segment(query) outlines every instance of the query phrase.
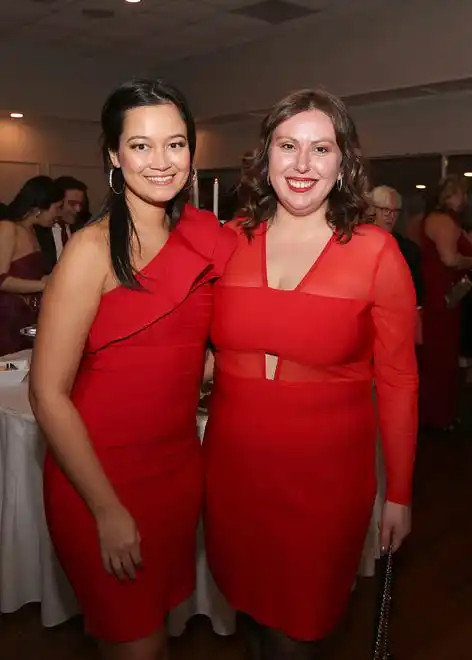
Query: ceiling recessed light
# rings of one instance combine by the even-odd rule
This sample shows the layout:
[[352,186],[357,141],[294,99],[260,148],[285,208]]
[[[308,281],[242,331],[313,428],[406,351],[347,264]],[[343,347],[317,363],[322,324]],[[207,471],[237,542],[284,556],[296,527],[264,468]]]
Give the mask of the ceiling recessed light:
[[416,187],[418,189],[426,189],[426,185],[422,184],[417,184]]
[[466,177],[470,177],[468,178],[472,177],[472,172],[464,172],[464,176]]
[[24,117],[23,113],[13,112],[11,114],[10,112],[10,117],[16,119],[20,119]]
[[125,0],[126,2],[131,3],[138,3],[142,1],[140,0]]

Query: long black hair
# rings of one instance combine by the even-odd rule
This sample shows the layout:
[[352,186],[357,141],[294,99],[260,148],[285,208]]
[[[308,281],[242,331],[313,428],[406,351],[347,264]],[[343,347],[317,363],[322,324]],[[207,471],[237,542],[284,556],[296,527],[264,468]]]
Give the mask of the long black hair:
[[61,188],[49,176],[41,175],[28,179],[7,208],[7,217],[12,221],[20,221],[26,217],[33,209],[38,209],[41,211],[47,210],[55,203],[59,202],[64,198],[64,194]]
[[[175,106],[187,127],[187,138],[192,166],[196,145],[196,133],[195,124],[186,99],[178,89],[163,79],[138,79],[123,84],[110,95],[104,105],[101,116],[102,138],[102,152],[105,170],[108,173],[113,166],[108,152],[117,153],[126,112],[137,107],[171,104]],[[109,237],[112,266],[117,279],[123,286],[130,288],[140,288],[132,262],[131,247],[133,235],[137,232],[124,194],[125,184],[121,169],[115,169],[112,178],[113,187],[118,194],[110,190],[101,214],[109,216]],[[192,181],[191,172],[184,187],[167,205],[166,212],[170,220],[170,229],[174,228],[179,220],[184,206],[188,199],[188,194]]]

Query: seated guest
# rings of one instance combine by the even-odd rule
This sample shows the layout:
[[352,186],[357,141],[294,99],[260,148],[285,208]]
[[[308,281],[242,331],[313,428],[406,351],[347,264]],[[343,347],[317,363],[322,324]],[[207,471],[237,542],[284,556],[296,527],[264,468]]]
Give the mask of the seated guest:
[[51,228],[61,211],[62,201],[62,191],[48,176],[37,176],[27,181],[8,208],[7,219],[0,220],[0,356],[29,347],[29,340],[20,334],[20,330],[36,321],[39,298],[45,287],[47,268],[34,231],[36,227]]
[[421,251],[419,247],[415,242],[395,231],[395,226],[401,210],[402,204],[402,199],[399,193],[393,188],[386,186],[378,186],[371,191],[370,196],[375,214],[374,219],[376,224],[386,230],[394,236],[398,244],[404,258],[409,267],[414,283],[418,305],[421,306],[424,294],[424,287],[421,272]]
[[48,227],[36,227],[35,230],[39,243],[47,261],[49,274],[57,262],[65,245],[73,232],[82,227],[81,215],[86,205],[86,200],[87,186],[82,182],[70,176],[62,176],[55,180],[55,184],[61,189],[63,196],[63,207],[57,221],[52,228]]

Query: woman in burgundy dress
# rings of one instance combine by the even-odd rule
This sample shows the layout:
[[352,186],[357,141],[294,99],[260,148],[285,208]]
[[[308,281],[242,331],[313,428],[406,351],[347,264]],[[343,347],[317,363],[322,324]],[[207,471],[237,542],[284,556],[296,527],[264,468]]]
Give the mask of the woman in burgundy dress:
[[110,197],[104,215],[70,238],[43,297],[31,372],[31,402],[35,413],[46,434],[50,450],[45,463],[44,494],[47,520],[55,549],[78,597],[88,631],[99,640],[104,658],[116,660],[163,660],[166,656],[165,615],[193,592],[195,580],[196,532],[200,514],[203,479],[200,442],[197,435],[196,415],[212,306],[212,283],[221,273],[236,241],[230,229],[221,228],[215,216],[185,204],[192,182],[192,163],[196,144],[195,125],[185,100],[177,89],[161,80],[138,80],[121,86],[108,99],[102,111],[105,162],[109,170]]
[[254,657],[274,660],[317,657],[320,642],[333,630],[345,611],[359,564],[377,490],[375,473],[377,424],[371,385],[375,382],[380,428],[387,475],[387,490],[382,519],[381,544],[397,549],[409,531],[409,509],[417,427],[417,380],[414,337],[416,314],[415,294],[410,273],[394,238],[381,228],[360,222],[366,209],[366,182],[355,128],[342,102],[324,91],[295,92],[277,104],[263,122],[259,146],[244,163],[242,185],[242,220],[232,223],[239,245],[216,289],[212,339],[215,349],[214,387],[205,441],[206,485],[205,529],[209,561],[214,578],[232,605],[260,625]]
[[459,215],[467,203],[467,191],[464,182],[458,177],[451,175],[440,182],[434,210],[425,217],[423,224],[422,253],[422,271],[426,290],[423,308],[423,343],[421,356],[420,405],[422,423],[428,428],[442,432],[453,432],[458,425],[459,392],[460,370],[459,366],[461,309],[460,303],[450,309],[446,306],[445,297],[455,283],[468,271],[472,270],[472,242],[461,226]]
[[32,346],[30,340],[19,333],[21,329],[36,322],[39,300],[46,283],[46,265],[34,231],[34,226],[52,227],[60,213],[63,196],[62,192],[49,176],[38,176],[27,181],[9,206],[7,215],[9,219],[0,221],[0,356]]

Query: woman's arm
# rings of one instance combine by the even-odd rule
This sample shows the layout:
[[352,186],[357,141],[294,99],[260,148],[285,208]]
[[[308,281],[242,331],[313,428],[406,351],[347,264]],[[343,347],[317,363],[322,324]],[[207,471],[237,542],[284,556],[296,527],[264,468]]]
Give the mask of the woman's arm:
[[30,376],[30,400],[35,415],[60,466],[83,499],[97,521],[105,567],[123,577],[123,568],[132,577],[134,573],[133,564],[139,562],[138,539],[134,523],[122,506],[98,459],[91,443],[84,423],[73,403],[70,396],[90,327],[98,310],[108,267],[106,248],[98,227],[94,227],[74,235],[67,245],[48,285],[42,302]]
[[409,514],[418,422],[418,380],[415,350],[416,300],[411,275],[394,239],[388,236],[380,257],[374,283],[374,301],[372,312],[375,332],[374,349],[374,377],[376,390],[380,432],[386,471],[386,500],[382,522],[382,545],[387,548],[391,541],[397,549],[409,531]]
[[434,213],[426,219],[426,233],[431,240],[435,243],[441,261],[448,267],[463,270],[467,270],[472,269],[472,257],[468,257],[463,255],[458,251],[457,244],[462,231],[447,214]]
[[54,272],[42,302],[36,338],[30,377],[30,398],[34,413],[46,434],[47,440],[59,462],[93,513],[116,502],[116,497],[95,455],[85,427],[71,400],[70,395],[89,330],[99,306],[105,274],[103,253],[89,236],[78,235],[70,241],[61,263]]
[[15,250],[16,236],[16,228],[13,222],[6,221],[0,221],[0,290],[11,293],[22,294],[31,294],[41,292],[45,289],[46,280],[33,280],[14,277],[8,275]]

